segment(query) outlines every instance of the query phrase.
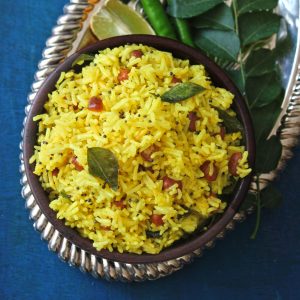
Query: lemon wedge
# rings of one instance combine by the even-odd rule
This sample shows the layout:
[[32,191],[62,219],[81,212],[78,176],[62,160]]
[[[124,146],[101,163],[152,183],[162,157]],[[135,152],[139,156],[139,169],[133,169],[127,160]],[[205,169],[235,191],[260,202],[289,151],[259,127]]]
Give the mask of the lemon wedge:
[[125,4],[118,0],[107,0],[104,4],[94,16],[93,15],[90,22],[90,26],[93,33],[99,40],[115,36],[131,34],[150,34],[154,35],[155,33],[151,26],[147,22],[140,14],[135,11]]

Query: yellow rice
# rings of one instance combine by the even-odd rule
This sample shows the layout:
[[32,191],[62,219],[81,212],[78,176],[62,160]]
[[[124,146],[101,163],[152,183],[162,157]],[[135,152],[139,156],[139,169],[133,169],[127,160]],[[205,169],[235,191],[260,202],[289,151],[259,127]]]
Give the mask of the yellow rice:
[[[56,85],[56,90],[49,95],[49,100],[45,105],[45,113],[35,117],[34,121],[39,121],[39,131],[37,144],[30,162],[35,164],[35,172],[40,178],[43,188],[48,191],[51,202],[50,207],[57,212],[57,218],[65,220],[66,225],[77,229],[81,235],[92,240],[95,248],[113,251],[139,253],[145,252],[154,254],[171,245],[184,235],[182,220],[186,213],[192,209],[205,219],[224,210],[227,204],[219,199],[223,189],[231,183],[232,176],[228,173],[228,162],[231,155],[236,152],[242,152],[242,158],[239,162],[237,172],[240,178],[246,176],[250,171],[247,162],[247,152],[240,143],[242,135],[238,132],[227,134],[223,140],[219,133],[221,120],[215,107],[225,110],[229,110],[233,100],[233,95],[224,89],[213,86],[202,65],[190,65],[189,61],[174,58],[171,53],[160,51],[144,45],[127,45],[101,51],[95,57],[94,61],[83,68],[81,73],[77,74],[72,70],[62,74]],[[89,147],[101,147],[111,150],[119,161],[119,189],[115,192],[101,179],[88,174],[87,151]],[[197,95],[175,104],[161,101],[160,95],[170,89],[173,76],[202,86],[206,89]],[[200,166],[207,160],[214,162],[219,170],[217,180],[210,182],[206,180]],[[87,109],[89,100],[92,96],[100,96],[103,101],[104,111],[94,112]],[[152,155],[153,162],[146,162],[139,154],[153,144],[157,145],[159,150]],[[197,132],[188,132],[189,120],[187,116],[190,111],[196,112],[200,119],[196,122]],[[162,189],[164,175],[183,182],[182,190],[175,184],[166,190]],[[129,79],[118,83],[117,76],[123,67],[130,69]],[[163,215],[163,225],[157,226],[149,221],[152,214]],[[77,156],[78,162],[85,168],[78,172],[70,160],[73,155]],[[143,56],[139,58],[132,57],[131,52],[136,49],[143,51]],[[147,231],[159,232],[160,236],[156,238],[147,237]],[[120,208],[113,204],[123,198],[126,208]],[[153,171],[139,169],[140,164],[146,167],[151,166]],[[52,173],[55,168],[60,169],[56,177]]]

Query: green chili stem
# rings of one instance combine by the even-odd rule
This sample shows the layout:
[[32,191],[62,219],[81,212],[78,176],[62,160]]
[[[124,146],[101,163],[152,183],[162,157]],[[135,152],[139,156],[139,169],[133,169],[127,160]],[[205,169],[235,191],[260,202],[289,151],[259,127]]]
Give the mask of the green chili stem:
[[171,38],[176,39],[176,35],[171,23],[160,1],[158,0],[141,0],[141,3],[143,7],[145,13],[150,23],[155,31],[158,35]]
[[257,210],[256,217],[256,221],[254,230],[250,238],[253,239],[255,239],[260,225],[261,217],[261,203],[260,190],[259,175],[257,175],[256,178],[256,188],[257,186],[256,199]]

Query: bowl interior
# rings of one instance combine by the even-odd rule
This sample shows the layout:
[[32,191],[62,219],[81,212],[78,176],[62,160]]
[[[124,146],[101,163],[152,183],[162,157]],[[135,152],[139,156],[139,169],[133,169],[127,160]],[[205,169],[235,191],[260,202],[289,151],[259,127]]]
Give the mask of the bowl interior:
[[80,236],[77,231],[64,225],[64,221],[56,219],[56,213],[49,206],[49,201],[47,193],[42,188],[37,175],[33,174],[34,166],[29,164],[29,159],[33,154],[34,146],[36,142],[37,130],[37,122],[33,122],[33,117],[38,114],[42,113],[44,104],[48,99],[48,94],[55,89],[55,84],[59,77],[61,72],[71,69],[72,62],[82,53],[95,53],[106,48],[112,48],[130,43],[134,43],[148,45],[160,50],[171,52],[175,58],[189,59],[192,64],[203,64],[215,85],[225,88],[235,95],[233,106],[238,116],[244,127],[245,137],[244,137],[246,148],[249,153],[249,166],[253,168],[255,147],[253,129],[249,113],[244,100],[239,91],[223,70],[198,50],[185,45],[173,40],[156,36],[148,35],[131,35],[129,36],[120,36],[100,41],[79,51],[68,58],[55,69],[51,75],[47,78],[37,94],[28,115],[24,133],[24,154],[25,170],[31,190],[43,213],[56,229],[71,242],[80,248],[94,255],[115,261],[126,263],[149,263],[160,262],[180,257],[202,247],[219,233],[233,217],[246,194],[248,190],[251,178],[249,175],[243,179],[239,180],[237,186],[225,211],[219,219],[204,233],[193,235],[187,240],[183,240],[155,255],[145,254],[140,255],[127,253],[110,252],[107,250],[98,251],[92,246],[92,242],[88,239]]

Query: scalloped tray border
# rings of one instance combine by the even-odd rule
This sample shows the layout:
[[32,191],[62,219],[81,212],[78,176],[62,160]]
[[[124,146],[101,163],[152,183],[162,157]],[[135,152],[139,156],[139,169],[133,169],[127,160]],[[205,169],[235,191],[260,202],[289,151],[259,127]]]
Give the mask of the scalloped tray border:
[[[33,223],[34,229],[40,232],[42,239],[46,241],[50,250],[58,254],[59,258],[67,263],[71,266],[76,266],[83,272],[88,272],[97,278],[104,278],[108,280],[117,280],[127,282],[133,281],[154,280],[169,275],[182,268],[187,264],[193,261],[194,257],[200,257],[204,250],[214,247],[216,240],[224,238],[226,233],[234,229],[236,223],[244,220],[249,212],[241,212],[237,213],[232,221],[227,225],[225,229],[221,232],[202,249],[198,249],[191,253],[182,257],[160,263],[150,264],[126,264],[108,260],[91,254],[79,248],[64,237],[61,233],[56,230],[41,211],[32,193],[26,177],[23,156],[23,140],[20,144],[20,167],[22,191],[22,196],[25,200],[25,205],[29,212],[29,216]],[[33,83],[31,87],[32,92],[28,96],[28,103],[25,109],[25,117],[23,123],[24,126],[30,109],[37,92],[41,86],[45,79],[64,58],[69,55],[77,35],[82,29],[82,22],[87,18],[89,13],[98,1],[78,0],[70,0],[70,3],[64,6],[64,14],[58,18],[57,25],[53,28],[51,37],[47,39],[46,46],[42,54],[42,59],[38,65],[38,69],[35,74]],[[293,67],[283,103],[283,110],[281,115],[273,129],[273,132],[279,132],[283,146],[283,151],[281,159],[276,170],[268,174],[264,174],[261,179],[262,185],[266,185],[270,181],[274,179],[280,170],[284,168],[286,160],[292,156],[292,148],[297,144],[300,130],[300,45],[298,41]],[[300,40],[299,29],[298,34],[297,41]],[[24,128],[21,134],[23,139]]]

